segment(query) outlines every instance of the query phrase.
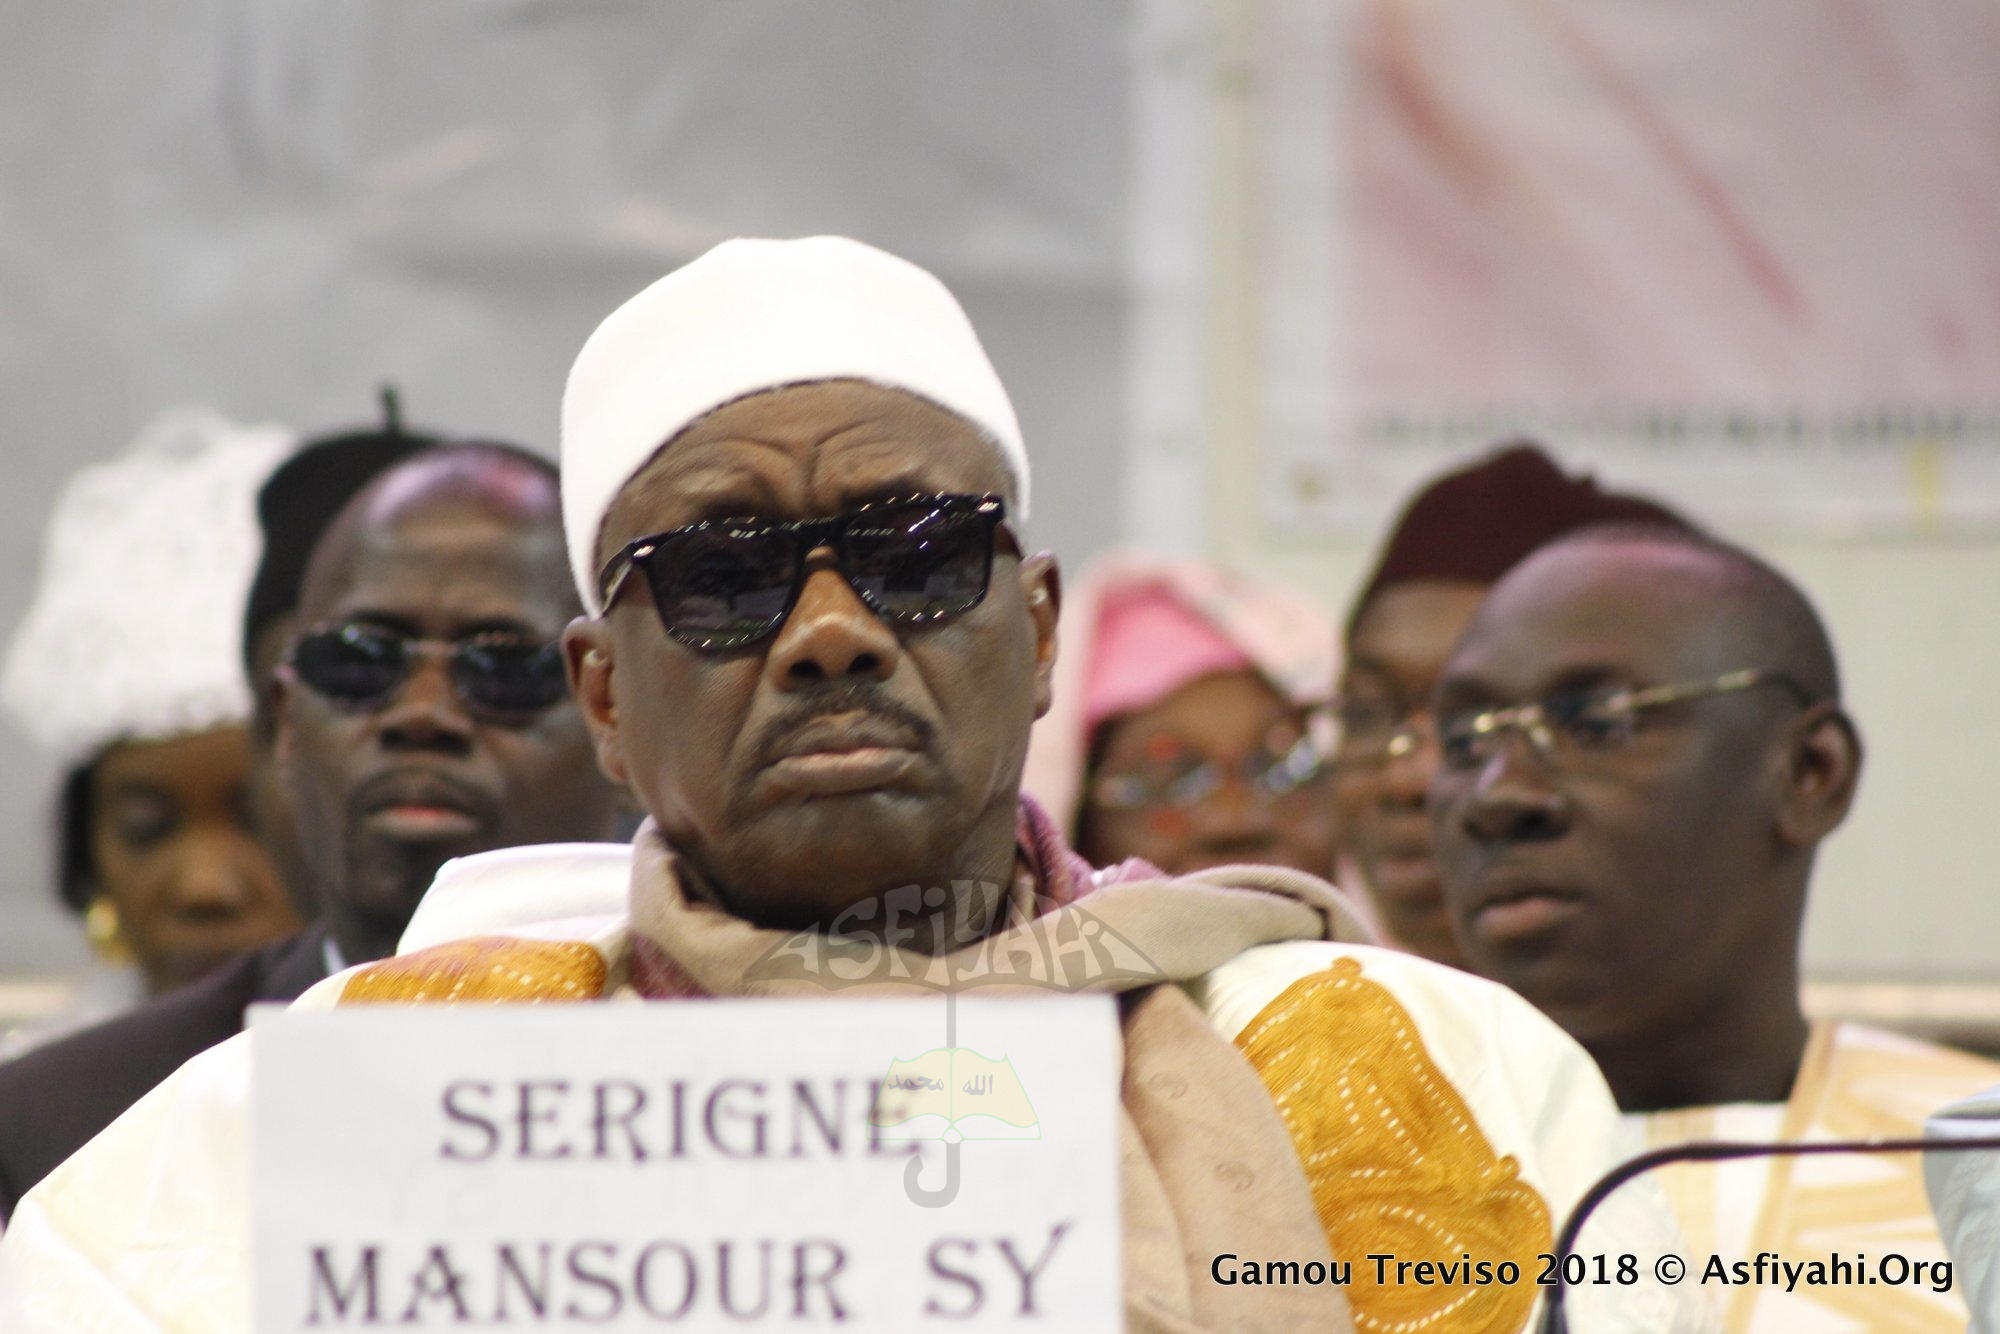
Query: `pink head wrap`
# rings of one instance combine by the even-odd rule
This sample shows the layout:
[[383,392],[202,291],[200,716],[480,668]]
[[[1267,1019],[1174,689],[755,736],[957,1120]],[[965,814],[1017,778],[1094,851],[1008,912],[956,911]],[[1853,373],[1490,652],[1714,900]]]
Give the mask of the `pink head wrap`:
[[1052,706],[1032,732],[1022,786],[1072,833],[1091,736],[1109,718],[1151,705],[1191,681],[1217,672],[1255,669],[1285,697],[1304,705],[1325,699],[1335,675],[1336,632],[1318,603],[1287,588],[1238,576],[1198,562],[1119,553],[1096,563],[1067,595],[1061,619]]
[[1081,646],[1087,653],[1083,724],[1087,736],[1111,717],[1151,705],[1193,680],[1219,672],[1255,669],[1252,660],[1240,647],[1161,584],[1132,584],[1111,592],[1101,608],[1094,642]]

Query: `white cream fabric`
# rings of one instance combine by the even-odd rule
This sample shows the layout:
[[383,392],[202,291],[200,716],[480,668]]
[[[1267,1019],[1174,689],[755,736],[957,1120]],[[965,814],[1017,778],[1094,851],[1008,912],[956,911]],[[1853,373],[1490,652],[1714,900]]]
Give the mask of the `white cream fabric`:
[[[27,1195],[0,1247],[0,1329],[30,1333],[228,1334],[250,1330],[249,1045],[241,1036],[195,1058]],[[1355,960],[1410,1013],[1435,1064],[1465,1100],[1495,1152],[1516,1158],[1523,1178],[1544,1193],[1557,1227],[1578,1195],[1617,1159],[1622,1130],[1607,1088],[1581,1049],[1518,997],[1469,975],[1374,946],[1303,940],[1249,950],[1188,987],[1190,994],[1223,1033],[1233,1036],[1285,988],[1345,957]],[[444,923],[467,934],[508,934],[585,941],[613,963],[606,991],[616,991],[631,937],[622,881],[614,873],[629,854],[619,846],[558,845],[483,855],[456,863],[438,905],[414,922],[403,948],[445,940]],[[1659,1331],[1706,1328],[1673,1294],[1618,1288],[1613,1311],[1595,1311],[1578,1329]],[[1590,1233],[1590,1245],[1650,1254],[1672,1247],[1664,1212],[1634,1206]],[[295,1003],[302,1008],[330,1008],[346,983],[346,974],[319,983]],[[538,869],[555,923],[521,921]]]
[[[1959,1268],[1957,1279],[1976,1334],[2000,1334],[2000,1149],[1928,1154],[1924,1163],[1927,1188],[1948,1251]],[[1926,1122],[1926,1136],[1943,1140],[2000,1136],[2000,1085],[1943,1108]]]
[[[1947,1242],[1931,1209],[1938,1195],[1937,1169],[1951,1160],[1909,1154],[1853,1155],[1670,1164],[1649,1174],[1669,1200],[1688,1245],[1689,1264],[1715,1254],[1729,1264],[1770,1253],[1792,1262],[1895,1255],[1929,1265],[1947,1260]],[[1931,1110],[1994,1081],[2000,1067],[1980,1057],[1859,1024],[1815,1022],[1792,1093],[1785,1103],[1740,1103],[1627,1115],[1635,1151],[1703,1141],[1806,1142],[1823,1139],[1915,1138]],[[1704,1285],[1726,1327],[1822,1334],[1889,1328],[1914,1334],[1962,1330],[1982,1284],[1978,1274],[1958,1273],[1946,1293],[1927,1282],[1838,1282],[1820,1285]]]
[[518,931],[539,924],[622,915],[629,896],[632,854],[629,844],[599,842],[533,845],[495,850],[446,862],[424,895],[398,943],[397,954],[409,954],[439,944],[476,935]]
[[18,726],[65,766],[82,763],[112,741],[163,739],[247,719],[251,702],[240,658],[243,611],[263,542],[254,504],[263,481],[296,444],[294,433],[278,425],[239,426],[207,408],[185,407],[158,416],[121,456],[81,470],[65,485],[46,528],[36,593],[0,667],[0,701]]
[[1018,422],[1009,398],[962,308],[938,279],[914,264],[847,237],[822,236],[791,240],[739,238],[725,242],[641,291],[606,318],[586,341],[569,374],[562,405],[561,464],[565,529],[578,594],[592,615],[599,614],[596,549],[603,518],[619,490],[672,437],[709,411],[750,394],[798,383],[850,378],[914,392],[980,427],[1004,456],[1016,481],[1015,518],[1027,518],[1030,470]]

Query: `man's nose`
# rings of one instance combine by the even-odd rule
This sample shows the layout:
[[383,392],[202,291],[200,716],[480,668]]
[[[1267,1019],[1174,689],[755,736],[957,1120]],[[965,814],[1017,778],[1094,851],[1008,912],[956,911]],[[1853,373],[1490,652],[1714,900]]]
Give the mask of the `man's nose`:
[[1554,781],[1545,761],[1526,735],[1511,729],[1498,738],[1498,746],[1478,773],[1464,816],[1465,827],[1476,837],[1487,842],[1533,842],[1558,838],[1569,828],[1571,813],[1569,801]]
[[451,681],[449,662],[443,655],[423,655],[413,664],[411,672],[376,716],[376,728],[383,747],[399,751],[433,751],[453,755],[469,754],[476,726]]
[[883,680],[892,674],[902,648],[895,632],[864,603],[841,572],[829,562],[821,562],[808,575],[797,600],[767,655],[766,669],[779,689],[795,690],[821,683],[856,679]]

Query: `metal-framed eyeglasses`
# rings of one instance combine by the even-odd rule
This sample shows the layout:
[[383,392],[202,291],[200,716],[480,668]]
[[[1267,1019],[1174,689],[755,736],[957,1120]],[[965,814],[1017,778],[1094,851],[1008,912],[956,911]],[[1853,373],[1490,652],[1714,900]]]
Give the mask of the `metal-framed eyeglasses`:
[[[1232,769],[1177,743],[1169,753],[1160,756],[1160,773],[1119,773],[1100,775],[1090,786],[1090,800],[1104,809],[1124,812],[1192,808],[1220,791],[1232,776]],[[1264,747],[1233,770],[1253,799],[1272,805],[1313,785],[1327,772],[1327,747],[1310,727],[1295,741]]]
[[1639,688],[1612,686],[1561,692],[1536,703],[1494,708],[1460,710],[1443,714],[1435,723],[1444,766],[1465,771],[1485,765],[1499,750],[1507,733],[1519,731],[1543,759],[1562,764],[1586,753],[1618,750],[1633,741],[1643,713],[1684,701],[1772,685],[1780,687],[1803,707],[1818,701],[1813,694],[1789,674],[1773,669],[1744,668],[1725,672],[1710,678]]
[[1427,705],[1406,705],[1393,699],[1358,696],[1338,699],[1332,705],[1331,714],[1338,727],[1338,745],[1332,757],[1335,765],[1349,767],[1379,764],[1412,754],[1434,730]]

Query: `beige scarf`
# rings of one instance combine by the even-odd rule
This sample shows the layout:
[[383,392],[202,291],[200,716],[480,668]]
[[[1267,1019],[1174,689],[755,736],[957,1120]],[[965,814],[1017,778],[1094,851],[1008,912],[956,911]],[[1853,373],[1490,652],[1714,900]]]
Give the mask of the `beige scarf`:
[[[930,980],[873,982],[830,990],[819,978],[772,976],[767,961],[785,954],[796,934],[754,926],[686,893],[672,853],[649,828],[635,842],[631,902],[637,970],[648,962],[669,989],[712,996],[805,995],[828,997],[937,994],[937,979],[984,994],[1057,990],[1119,992],[1124,1052],[1120,1140],[1127,1329],[1172,1334],[1209,1330],[1352,1330],[1345,1302],[1336,1287],[1217,1285],[1209,1272],[1215,1256],[1231,1252],[1243,1260],[1332,1261],[1329,1244],[1288,1132],[1255,1070],[1179,987],[1255,945],[1297,939],[1369,940],[1368,930],[1341,894],[1312,877],[1275,868],[1238,867],[1194,877],[1116,882],[1039,915],[1033,875],[1017,875],[1002,928],[974,946],[941,956],[913,955],[869,945],[879,975]],[[1031,986],[1021,980],[1020,960],[1048,957],[1049,941],[1106,940],[1106,933],[1151,967],[1071,978],[1041,974]]]

